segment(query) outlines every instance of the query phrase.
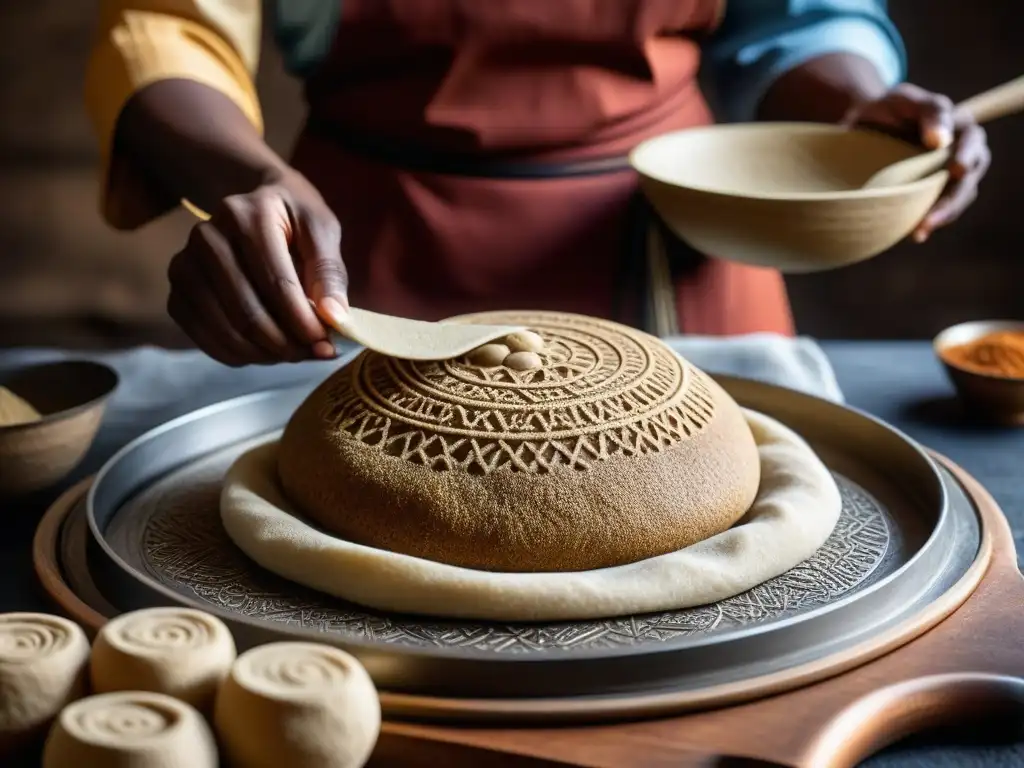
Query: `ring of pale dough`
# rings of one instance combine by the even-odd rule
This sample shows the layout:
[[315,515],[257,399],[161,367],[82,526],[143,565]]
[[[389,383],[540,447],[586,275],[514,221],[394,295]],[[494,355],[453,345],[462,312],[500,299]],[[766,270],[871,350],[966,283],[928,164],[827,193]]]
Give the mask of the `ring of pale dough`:
[[258,565],[291,581],[369,608],[384,611],[454,618],[499,621],[540,621],[583,620],[681,609],[715,602],[737,595],[804,562],[825,542],[837,523],[842,504],[839,490],[829,470],[797,434],[765,414],[743,411],[757,443],[762,465],[760,488],[752,508],[732,528],[684,549],[630,564],[589,571],[547,573],[498,573],[467,569],[356,544],[322,532],[297,516],[292,505],[283,497],[276,479],[276,439],[244,453],[227,472],[221,496],[221,519],[230,539]]

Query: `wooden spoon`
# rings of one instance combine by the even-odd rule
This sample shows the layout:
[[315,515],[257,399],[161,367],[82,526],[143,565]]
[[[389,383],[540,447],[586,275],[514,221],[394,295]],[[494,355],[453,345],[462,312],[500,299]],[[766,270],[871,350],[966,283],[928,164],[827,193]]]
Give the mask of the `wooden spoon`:
[[347,339],[386,356],[409,360],[445,360],[459,357],[482,345],[513,333],[525,330],[522,326],[487,325],[441,322],[426,322],[382,314],[355,308],[350,308],[348,321],[341,322],[324,315],[311,300],[311,305],[337,342],[337,336]]
[[[963,101],[955,108],[959,112],[965,112],[973,116],[979,124],[1024,111],[1024,75],[1015,79]],[[870,189],[911,183],[943,169],[951,159],[952,147],[946,146],[893,163],[872,175],[862,187]]]

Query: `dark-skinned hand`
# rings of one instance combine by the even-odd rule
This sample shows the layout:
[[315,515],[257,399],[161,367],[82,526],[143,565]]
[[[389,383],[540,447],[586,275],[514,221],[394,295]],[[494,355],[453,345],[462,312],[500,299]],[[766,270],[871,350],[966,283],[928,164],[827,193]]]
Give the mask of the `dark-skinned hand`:
[[956,110],[952,101],[945,96],[933,93],[911,84],[900,84],[880,98],[855,106],[843,121],[848,125],[876,129],[908,141],[918,143],[930,150],[953,144],[953,151],[949,166],[950,181],[935,205],[915,230],[912,237],[918,242],[924,242],[935,230],[954,222],[977,198],[979,184],[990,164],[991,158],[985,131],[970,115]]
[[300,174],[288,169],[275,180],[248,193],[225,198],[210,218],[195,225],[186,245],[173,259],[169,269],[170,289],[168,313],[202,351],[217,360],[232,367],[334,357],[335,350],[309,301],[314,300],[321,315],[342,320],[348,311],[346,270],[340,254],[341,229],[339,222],[315,188]]

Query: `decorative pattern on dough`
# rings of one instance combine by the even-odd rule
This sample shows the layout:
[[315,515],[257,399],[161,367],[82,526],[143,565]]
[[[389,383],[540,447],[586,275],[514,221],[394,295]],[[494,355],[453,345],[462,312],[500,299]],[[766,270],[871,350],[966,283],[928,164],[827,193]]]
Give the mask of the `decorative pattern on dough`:
[[74,734],[85,741],[101,741],[130,739],[134,741],[156,739],[177,727],[181,716],[179,709],[167,707],[165,702],[129,693],[122,696],[111,697],[97,696],[82,700],[75,706],[74,716],[69,718],[69,722],[74,724]]
[[215,623],[220,621],[194,610],[175,608],[163,608],[132,613],[123,616],[116,626],[114,640],[121,649],[139,654],[152,653],[183,652],[205,649],[221,640],[221,633]]
[[586,318],[542,314],[502,315],[503,319],[535,329],[545,341],[540,367],[526,370],[475,365],[465,359],[437,362],[411,362],[365,352],[349,365],[349,375],[337,376],[330,386],[322,418],[341,434],[386,454],[436,470],[459,470],[482,475],[500,470],[545,473],[559,466],[584,471],[597,462],[614,457],[660,452],[703,430],[713,418],[715,406],[704,376],[658,340],[619,325]]
[[125,691],[90,696],[67,706],[60,714],[46,741],[42,762],[43,768],[65,768],[69,766],[132,766],[136,768],[215,768],[219,763],[215,738],[203,717],[191,706],[170,696],[145,691]]
[[329,646],[303,643],[276,643],[260,647],[241,656],[234,674],[249,687],[269,696],[287,696],[318,699],[330,697],[331,692],[348,683],[348,678],[353,676],[353,668],[356,662],[338,649]]
[[65,620],[38,614],[10,614],[6,616],[0,616],[0,660],[5,664],[34,663],[38,661],[61,653],[79,639],[69,629]]

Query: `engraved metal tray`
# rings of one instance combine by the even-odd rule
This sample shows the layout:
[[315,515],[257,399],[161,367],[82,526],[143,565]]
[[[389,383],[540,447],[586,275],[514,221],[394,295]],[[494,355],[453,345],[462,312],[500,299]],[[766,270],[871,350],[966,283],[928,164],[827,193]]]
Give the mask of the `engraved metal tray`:
[[313,385],[259,393],[205,408],[151,431],[118,452],[96,477],[81,516],[72,516],[62,542],[65,560],[86,562],[88,567],[68,575],[77,591],[122,610],[169,604],[189,605],[214,613],[230,624],[240,648],[279,639],[310,639],[337,644],[361,658],[380,688],[390,691],[465,698],[584,697],[703,689],[781,671],[837,654],[914,617],[963,575],[977,555],[981,535],[976,511],[955,480],[906,437],[873,418],[852,409],[791,390],[737,378],[717,376],[717,380],[744,406],[771,415],[802,434],[834,473],[844,498],[841,518],[829,541],[804,564],[743,594],[712,605],[677,611],[590,622],[511,624],[437,620],[377,613],[295,585],[257,567],[233,545],[220,525],[218,503],[221,478],[234,459],[248,447],[274,437]]

